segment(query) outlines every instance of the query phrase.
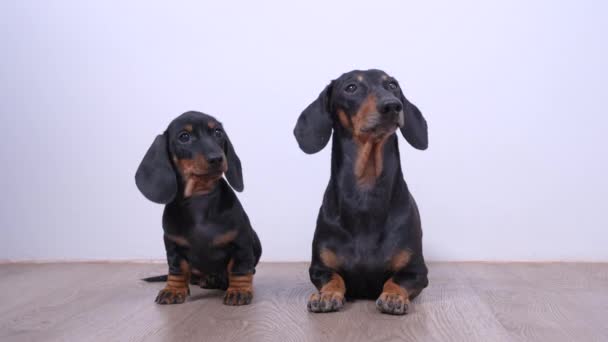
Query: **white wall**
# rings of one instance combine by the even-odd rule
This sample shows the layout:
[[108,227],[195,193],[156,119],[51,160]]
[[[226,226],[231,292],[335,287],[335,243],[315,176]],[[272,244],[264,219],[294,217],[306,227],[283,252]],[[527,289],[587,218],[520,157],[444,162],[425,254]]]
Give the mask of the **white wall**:
[[430,124],[430,150],[417,152],[400,140],[405,176],[422,211],[427,259],[439,260],[608,260],[608,137],[607,4],[599,1],[396,1],[392,2],[276,1],[243,1],[238,5],[226,2],[106,1],[25,1],[0,2],[0,98],[1,156],[0,259],[80,259],[163,258],[161,206],[147,201],[136,189],[133,178],[137,165],[154,137],[177,115],[192,108],[218,116],[224,123],[243,161],[246,187],[240,197],[264,245],[264,260],[308,260],[317,211],[329,176],[329,149],[310,157],[299,150],[291,132],[298,115],[332,78],[353,68],[382,68],[400,79],[409,98],[421,108]]

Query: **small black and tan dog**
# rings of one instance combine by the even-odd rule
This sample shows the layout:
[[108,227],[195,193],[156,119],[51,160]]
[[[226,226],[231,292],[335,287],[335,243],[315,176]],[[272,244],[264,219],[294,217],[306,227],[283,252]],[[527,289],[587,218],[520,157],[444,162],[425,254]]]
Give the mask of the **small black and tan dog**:
[[160,291],[155,301],[160,304],[174,304],[183,303],[189,294],[189,283],[198,283],[202,288],[225,289],[224,303],[228,305],[245,305],[251,302],[253,295],[253,275],[261,254],[261,246],[258,236],[252,228],[247,216],[234,192],[223,178],[223,173],[233,189],[241,192],[244,186],[240,161],[221,123],[209,115],[191,111],[183,114],[172,121],[164,133],[157,136],[140,164],[135,177],[137,187],[147,199],[157,203],[166,204],[163,216],[164,241],[169,269],[168,276],[152,277],[143,280],[152,281],[166,281],[166,287]]
[[427,124],[418,108],[406,99],[397,81],[381,70],[354,71],[342,75],[327,86],[316,100],[305,109],[298,119],[294,133],[300,148],[307,154],[316,153],[325,147],[333,133],[331,168],[331,176],[318,217],[313,243],[313,255],[309,271],[311,280],[320,292],[311,295],[307,308],[314,313],[336,311],[343,307],[345,298],[377,298],[376,304],[380,312],[399,315],[407,313],[410,301],[428,285],[427,271],[422,252],[422,232],[418,208],[403,178],[396,132],[399,128],[407,141],[415,148],[423,150],[428,146]]

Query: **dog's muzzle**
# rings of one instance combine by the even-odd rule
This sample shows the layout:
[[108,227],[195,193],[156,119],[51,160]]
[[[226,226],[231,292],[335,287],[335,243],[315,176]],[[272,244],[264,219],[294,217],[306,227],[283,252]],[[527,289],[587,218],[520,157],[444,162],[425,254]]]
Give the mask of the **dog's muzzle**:
[[371,133],[375,135],[391,134],[398,128],[403,127],[404,123],[404,115],[403,111],[393,113],[388,113],[384,114],[376,113],[370,116],[368,123],[361,129],[361,132],[366,133]]

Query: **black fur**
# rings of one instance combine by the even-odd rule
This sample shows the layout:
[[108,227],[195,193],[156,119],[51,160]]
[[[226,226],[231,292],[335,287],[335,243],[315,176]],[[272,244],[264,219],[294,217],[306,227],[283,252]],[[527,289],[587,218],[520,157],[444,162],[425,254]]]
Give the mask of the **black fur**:
[[[427,123],[418,108],[406,99],[396,80],[380,70],[354,71],[342,75],[329,85],[314,102],[305,109],[298,119],[294,133],[300,147],[305,153],[316,153],[326,145],[333,129],[331,172],[330,181],[325,193],[318,217],[314,236],[310,278],[314,285],[319,289],[329,282],[335,272],[345,281],[346,298],[377,298],[382,292],[384,283],[391,278],[409,294],[409,299],[413,299],[428,284],[427,273],[422,251],[422,234],[419,211],[402,175],[397,137],[395,132],[398,127],[406,140],[416,149],[426,149],[428,145]],[[361,152],[361,143],[386,139],[379,157],[382,161],[381,173],[377,176],[357,177],[356,164]],[[396,270],[390,268],[391,261],[401,250],[412,254],[408,264]],[[320,256],[323,249],[335,253],[337,266],[327,266]],[[334,311],[337,305],[328,305],[325,310],[315,302],[311,311]],[[384,312],[400,314],[405,313],[384,309],[379,301],[379,309]],[[363,113],[366,101],[376,106]]]
[[[166,204],[162,221],[169,274],[178,275],[184,274],[181,265],[185,260],[194,274],[190,281],[199,282],[202,287],[226,289],[228,285],[228,263],[232,261],[231,274],[236,275],[253,274],[262,252],[260,241],[232,188],[238,191],[244,190],[241,163],[221,123],[211,116],[198,112],[187,112],[176,118],[162,135],[157,136],[141,163],[135,176],[138,189],[151,201]],[[144,278],[147,281],[166,281],[166,276]],[[226,243],[217,243],[222,236],[228,236]],[[188,191],[188,180],[197,185]],[[182,165],[192,165],[190,170]],[[227,183],[222,177],[222,173],[226,175]]]

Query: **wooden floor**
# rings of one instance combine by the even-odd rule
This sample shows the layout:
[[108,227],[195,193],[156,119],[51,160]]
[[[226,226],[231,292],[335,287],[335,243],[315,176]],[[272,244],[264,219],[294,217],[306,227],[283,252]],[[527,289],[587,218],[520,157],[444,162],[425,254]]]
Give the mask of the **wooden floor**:
[[376,309],[373,301],[348,302],[342,313],[312,314],[306,311],[306,301],[313,288],[308,279],[306,264],[261,264],[254,282],[256,294],[252,305],[243,307],[228,307],[221,304],[221,292],[193,288],[192,295],[184,305],[160,306],[153,303],[154,297],[163,284],[148,284],[137,280],[142,277],[164,273],[166,267],[159,264],[115,264],[75,263],[71,264],[14,264],[0,265],[0,341],[269,341],[578,341],[608,341],[608,264],[522,264],[440,263],[430,264],[430,285],[414,303],[410,314],[401,317],[382,315]]

